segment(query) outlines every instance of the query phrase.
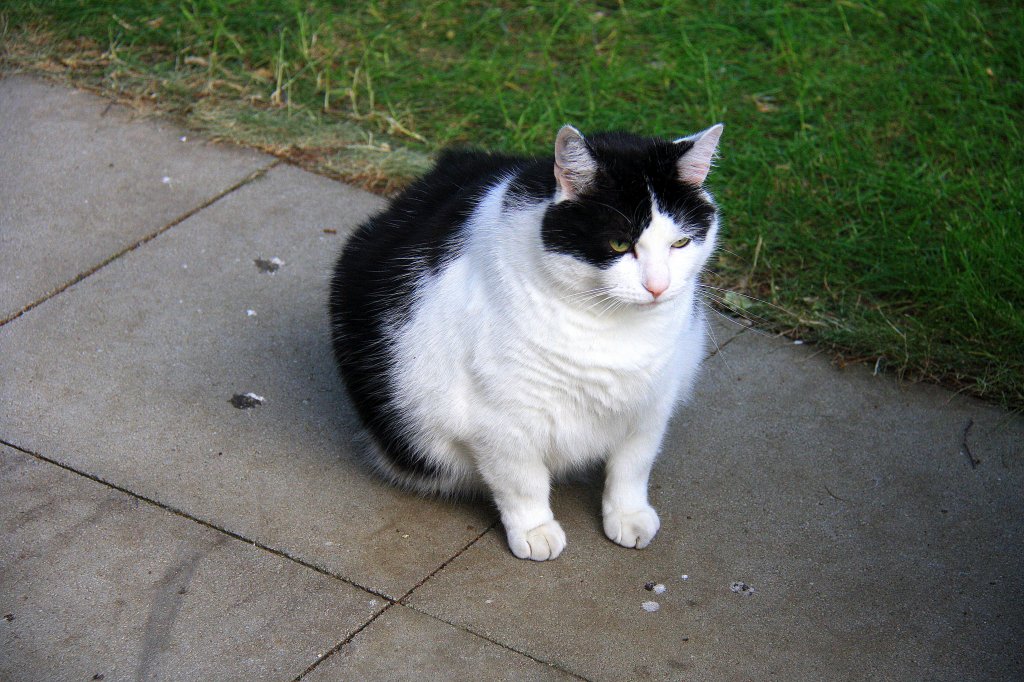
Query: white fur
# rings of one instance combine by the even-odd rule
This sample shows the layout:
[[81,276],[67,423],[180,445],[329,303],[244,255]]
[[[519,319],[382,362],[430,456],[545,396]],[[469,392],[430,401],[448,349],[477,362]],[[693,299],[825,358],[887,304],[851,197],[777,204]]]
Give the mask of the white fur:
[[689,393],[704,351],[705,323],[695,303],[698,274],[714,247],[716,224],[703,242],[671,248],[687,231],[654,206],[652,222],[631,252],[603,271],[567,255],[548,253],[542,248],[540,225],[547,203],[502,208],[508,180],[490,189],[471,219],[465,251],[436,275],[425,275],[407,323],[392,328],[397,360],[390,381],[399,400],[406,434],[429,461],[451,475],[431,492],[472,486],[490,489],[500,511],[512,552],[518,557],[541,560],[558,557],[566,539],[549,506],[550,479],[601,459],[607,463],[603,505],[604,527],[609,539],[629,547],[646,547],[659,528],[658,516],[647,500],[648,478],[675,402]]
[[590,185],[597,170],[597,164],[587,149],[582,134],[569,124],[561,128],[556,138],[554,173],[559,186],[559,200],[575,197]]
[[684,182],[700,187],[710,171],[717,149],[718,142],[725,126],[720,123],[700,132],[674,141],[678,143],[685,142],[693,142],[693,148],[679,160],[679,178]]

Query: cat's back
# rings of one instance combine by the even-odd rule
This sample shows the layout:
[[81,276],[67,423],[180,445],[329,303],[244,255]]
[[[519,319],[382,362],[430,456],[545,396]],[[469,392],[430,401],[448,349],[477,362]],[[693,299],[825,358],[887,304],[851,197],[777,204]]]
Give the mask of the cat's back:
[[350,238],[335,266],[331,286],[331,312],[333,321],[338,325],[357,318],[364,322],[373,322],[374,313],[401,313],[408,305],[407,295],[413,293],[418,279],[424,274],[434,272],[459,254],[465,242],[467,220],[488,188],[516,170],[525,161],[516,157],[466,150],[451,150],[443,153],[432,170],[395,197],[384,211],[364,222]]
[[469,236],[470,220],[489,190],[537,163],[533,159],[471,150],[447,150],[441,154],[432,170],[395,197],[384,210],[368,219],[351,236],[336,263],[331,278],[329,308],[336,356],[349,377],[356,374],[372,375],[375,358],[388,337],[388,330],[402,325],[412,310],[417,294],[429,278],[440,274],[463,253]]
[[[448,150],[441,155],[432,170],[397,196],[383,213],[376,216],[363,225],[357,233],[353,245],[356,251],[369,242],[388,248],[403,247],[423,247],[429,251],[431,246],[446,247],[449,253],[459,244],[446,242],[461,235],[466,222],[487,191],[503,179],[517,173],[530,160],[518,157],[467,150]],[[435,266],[436,262],[430,258],[430,265]]]

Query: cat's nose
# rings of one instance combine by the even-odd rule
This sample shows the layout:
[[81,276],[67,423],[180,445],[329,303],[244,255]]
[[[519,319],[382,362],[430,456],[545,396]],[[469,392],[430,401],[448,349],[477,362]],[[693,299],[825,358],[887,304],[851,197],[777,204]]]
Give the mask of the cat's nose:
[[656,300],[669,286],[667,282],[655,281],[645,281],[643,284],[644,288],[651,293]]

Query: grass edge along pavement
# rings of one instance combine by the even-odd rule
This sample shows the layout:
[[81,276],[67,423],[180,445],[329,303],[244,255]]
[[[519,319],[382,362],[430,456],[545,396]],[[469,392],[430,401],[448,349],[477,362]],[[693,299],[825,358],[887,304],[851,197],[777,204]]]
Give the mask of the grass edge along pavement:
[[215,138],[254,146],[323,173],[388,194],[427,169],[434,151],[448,144],[471,144],[514,152],[547,153],[555,129],[568,120],[586,131],[617,128],[672,137],[717,120],[727,121],[722,160],[711,181],[726,216],[723,248],[706,292],[709,302],[769,330],[822,344],[841,364],[860,361],[910,379],[927,378],[1018,410],[1024,408],[1024,173],[1018,160],[1024,151],[1024,9],[991,7],[978,3],[843,3],[803,9],[784,2],[758,2],[741,8],[682,2],[601,4],[558,2],[496,6],[459,3],[373,2],[334,12],[314,3],[209,1],[142,3],[56,0],[48,3],[11,2],[0,18],[4,69],[40,72],[129,102],[138,109],[172,114],[187,126]]

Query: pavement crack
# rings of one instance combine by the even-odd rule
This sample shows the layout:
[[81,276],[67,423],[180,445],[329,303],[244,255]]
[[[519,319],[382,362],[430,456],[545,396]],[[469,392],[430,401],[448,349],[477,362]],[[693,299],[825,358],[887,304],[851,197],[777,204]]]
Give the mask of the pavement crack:
[[383,608],[370,617],[369,619],[340,642],[323,654],[319,655],[316,661],[309,665],[304,671],[294,678],[292,682],[299,682],[311,672],[330,657],[339,651],[382,615],[396,604],[396,602],[388,601]]
[[397,601],[384,597],[387,601],[384,607],[343,640],[323,654],[294,679],[293,682],[299,682],[317,667],[348,644],[366,628],[393,606],[399,604],[407,606],[401,602],[411,595],[414,591],[425,583],[471,547],[496,526],[499,521],[495,520],[454,554],[443,562],[411,588],[401,597]]
[[402,605],[432,619],[448,625],[511,652],[529,659],[539,664],[555,669],[583,682],[591,682],[588,678],[565,668],[558,664],[538,658],[524,651],[475,631],[469,627],[444,619],[408,604]]
[[423,578],[396,601],[406,606],[405,601],[415,590],[419,588],[475,544],[485,535],[492,530],[498,525],[499,521],[496,519],[481,532],[453,555],[444,561],[436,568]]
[[207,200],[189,210],[151,233],[140,238],[115,253],[99,263],[80,273],[67,282],[61,285],[6,317],[0,320],[0,326],[5,325],[42,304],[89,277],[126,254],[151,241],[165,232],[205,209],[244,186],[262,177],[268,172],[284,162],[277,159],[267,165],[258,169]]
[[195,516],[173,506],[135,492],[100,477],[77,469],[66,464],[3,439],[0,439],[0,444],[4,445],[41,461],[45,462],[146,503],[232,538],[341,582],[382,599],[390,606],[398,601],[377,590],[360,584],[283,550],[268,545]]

